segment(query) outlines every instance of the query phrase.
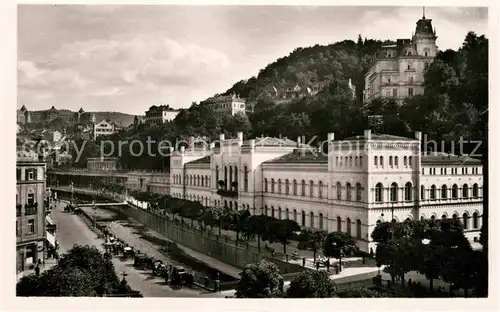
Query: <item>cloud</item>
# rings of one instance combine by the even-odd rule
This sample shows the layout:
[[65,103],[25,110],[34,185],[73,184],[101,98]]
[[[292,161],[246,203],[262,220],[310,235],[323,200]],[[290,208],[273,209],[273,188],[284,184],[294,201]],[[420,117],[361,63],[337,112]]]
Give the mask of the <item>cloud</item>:
[[64,68],[53,70],[41,67],[31,61],[20,61],[18,64],[18,86],[28,88],[47,88],[53,90],[75,90],[84,88],[89,82],[84,78],[75,70]]

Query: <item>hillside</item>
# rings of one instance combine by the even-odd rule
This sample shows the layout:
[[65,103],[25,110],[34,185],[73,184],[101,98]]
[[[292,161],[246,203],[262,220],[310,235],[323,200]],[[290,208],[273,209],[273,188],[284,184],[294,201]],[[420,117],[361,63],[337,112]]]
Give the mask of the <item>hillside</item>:
[[298,85],[306,94],[309,87],[314,95],[335,80],[343,81],[351,79],[356,89],[357,98],[361,99],[364,83],[363,74],[382,45],[394,43],[388,40],[382,41],[363,39],[360,34],[357,42],[346,40],[324,46],[320,45],[304,48],[297,48],[287,56],[280,58],[259,71],[258,77],[252,77],[245,81],[239,81],[226,91],[225,94],[236,93],[252,102],[258,100],[270,100],[277,91],[280,95]]
[[113,121],[117,124],[123,127],[126,127],[132,124],[134,120],[134,115],[130,115],[125,113],[117,112],[104,112],[100,111],[102,112],[90,112],[90,114],[95,114],[96,116],[96,121],[98,122],[104,119],[109,119]]

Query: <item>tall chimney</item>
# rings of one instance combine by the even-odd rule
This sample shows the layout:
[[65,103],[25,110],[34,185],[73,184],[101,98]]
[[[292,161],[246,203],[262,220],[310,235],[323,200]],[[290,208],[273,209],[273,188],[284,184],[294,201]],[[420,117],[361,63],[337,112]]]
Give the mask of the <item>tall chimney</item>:
[[371,130],[364,130],[364,136],[365,140],[370,140],[371,138]]
[[416,131],[415,134],[415,139],[419,141],[422,141],[422,132],[420,131]]
[[219,137],[220,144],[222,145],[222,143],[223,143],[225,139],[225,135],[224,134],[220,134]]

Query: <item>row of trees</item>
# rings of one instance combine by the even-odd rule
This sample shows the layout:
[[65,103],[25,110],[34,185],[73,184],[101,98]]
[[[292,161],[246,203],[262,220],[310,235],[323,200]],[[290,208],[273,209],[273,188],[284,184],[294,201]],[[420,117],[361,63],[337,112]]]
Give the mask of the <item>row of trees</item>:
[[440,278],[451,285],[452,289],[464,289],[466,297],[469,289],[475,289],[477,296],[483,296],[486,286],[480,276],[487,265],[487,260],[483,252],[473,250],[463,231],[463,226],[459,220],[451,219],[438,220],[407,221],[402,223],[380,223],[374,230],[371,236],[374,241],[378,243],[376,257],[378,265],[389,265],[392,278],[400,275],[402,282],[406,273],[412,271],[417,271],[426,276],[430,283],[431,292],[433,289],[433,281]]
[[111,260],[111,255],[107,253],[103,254],[96,247],[82,246],[76,245],[66,253],[62,255],[57,265],[45,271],[39,276],[32,274],[24,277],[17,283],[16,288],[17,296],[48,296],[52,297],[65,296],[82,296],[89,297],[119,295],[129,295],[140,296],[140,294],[132,290],[124,278],[120,281],[116,274],[114,266]]
[[219,237],[221,234],[221,230],[233,230],[236,234],[236,245],[243,238],[248,240],[256,238],[258,243],[258,250],[260,251],[261,245],[261,241],[267,241],[271,243],[281,243],[283,246],[283,253],[286,254],[286,248],[291,239],[295,237],[295,232],[300,230],[298,223],[292,220],[281,220],[263,215],[250,215],[249,210],[241,210],[237,211],[222,207],[204,207],[200,202],[174,198],[168,195],[161,195],[153,193],[133,191],[129,194],[136,199],[148,203],[148,208],[152,210],[161,210],[172,215],[177,215],[183,218],[190,219],[192,224],[197,220],[204,231],[208,226],[212,230],[215,226],[219,231]]
[[283,277],[281,275],[277,266],[273,263],[263,260],[257,263],[247,265],[240,274],[241,278],[238,283],[236,289],[236,298],[278,298],[282,297],[291,298],[312,298],[353,297],[382,297],[378,291],[362,287],[350,289],[347,291],[339,292],[335,283],[329,276],[326,271],[322,271],[306,270],[298,273],[290,283],[289,287],[285,289]]

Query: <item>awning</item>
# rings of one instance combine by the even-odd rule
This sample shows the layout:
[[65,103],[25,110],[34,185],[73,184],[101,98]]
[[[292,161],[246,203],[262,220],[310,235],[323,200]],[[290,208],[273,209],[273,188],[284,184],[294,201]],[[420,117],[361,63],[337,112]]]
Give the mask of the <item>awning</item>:
[[45,218],[48,224],[51,225],[55,225],[54,221],[47,215]]
[[46,238],[50,245],[51,244],[54,248],[55,246],[55,236],[52,234],[48,232],[46,232]]

